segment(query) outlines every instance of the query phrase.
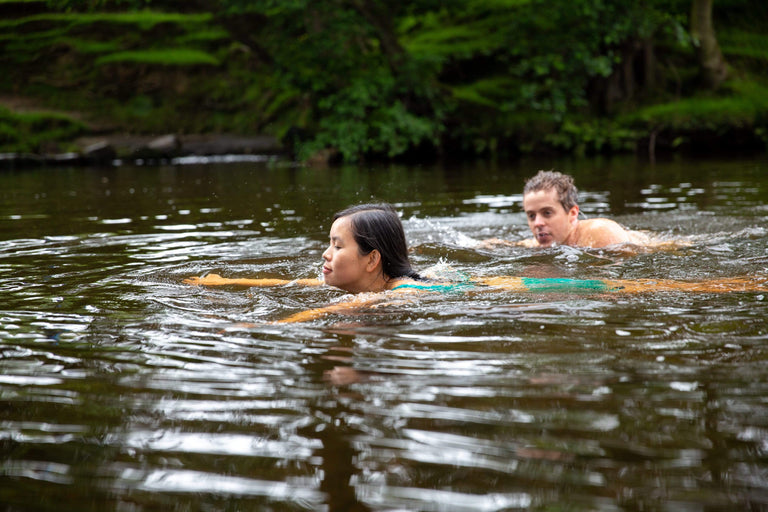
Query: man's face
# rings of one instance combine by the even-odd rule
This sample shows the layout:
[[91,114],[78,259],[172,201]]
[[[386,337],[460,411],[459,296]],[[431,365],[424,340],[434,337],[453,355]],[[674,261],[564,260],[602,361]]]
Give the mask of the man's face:
[[523,197],[523,206],[531,231],[539,245],[547,247],[555,243],[560,244],[573,241],[568,239],[574,234],[579,209],[577,205],[566,211],[560,202],[555,188],[530,192]]

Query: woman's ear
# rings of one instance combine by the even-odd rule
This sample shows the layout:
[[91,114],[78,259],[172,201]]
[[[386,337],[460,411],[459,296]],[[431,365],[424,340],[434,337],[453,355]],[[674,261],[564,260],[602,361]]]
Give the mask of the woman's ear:
[[368,261],[367,260],[366,270],[370,272],[374,271],[381,262],[381,256],[378,250],[374,249],[367,255]]

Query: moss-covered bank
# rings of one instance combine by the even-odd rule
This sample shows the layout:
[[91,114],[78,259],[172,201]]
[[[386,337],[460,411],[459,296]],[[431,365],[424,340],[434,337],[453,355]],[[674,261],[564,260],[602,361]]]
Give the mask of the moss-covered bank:
[[687,0],[622,11],[622,2],[560,2],[550,14],[542,13],[537,1],[457,2],[447,7],[424,1],[388,8],[375,0],[356,2],[299,1],[286,3],[223,1],[219,3],[154,1],[149,6],[143,1],[95,2],[79,9],[74,1],[0,1],[0,152],[51,153],[77,150],[75,139],[87,135],[235,134],[272,136],[303,157],[324,148],[333,148],[346,158],[507,157],[530,152],[563,152],[580,153],[733,150],[765,151],[768,141],[768,74],[768,9],[759,2],[730,0],[722,11],[714,11],[721,48],[729,66],[729,79],[714,91],[701,85],[695,56],[695,40],[684,34]]

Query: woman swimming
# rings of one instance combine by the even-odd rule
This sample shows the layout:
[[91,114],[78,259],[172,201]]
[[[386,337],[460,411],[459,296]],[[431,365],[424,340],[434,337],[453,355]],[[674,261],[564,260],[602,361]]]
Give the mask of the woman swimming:
[[184,279],[184,283],[209,286],[220,285],[269,286],[293,283],[303,285],[316,285],[327,284],[351,293],[382,292],[418,282],[422,278],[412,269],[408,256],[408,250],[402,223],[394,207],[385,203],[353,206],[335,214],[329,237],[330,243],[323,255],[322,280],[314,279],[285,280],[273,279],[224,278],[216,274]]
[[216,274],[188,278],[183,281],[188,284],[212,286],[220,285],[259,286],[275,286],[289,284],[313,286],[325,284],[359,295],[352,300],[300,312],[279,321],[285,323],[309,321],[333,313],[373,305],[382,301],[382,291],[403,294],[418,292],[453,292],[505,290],[519,292],[572,292],[637,293],[665,291],[676,291],[717,293],[743,291],[768,291],[768,277],[718,279],[704,282],[689,282],[669,280],[627,280],[536,278],[501,276],[473,278],[463,275],[446,277],[439,275],[426,279],[413,270],[410,263],[404,230],[396,210],[389,203],[363,204],[351,207],[336,214],[329,234],[330,244],[323,254],[322,279],[300,279],[294,280],[272,279],[225,278]]

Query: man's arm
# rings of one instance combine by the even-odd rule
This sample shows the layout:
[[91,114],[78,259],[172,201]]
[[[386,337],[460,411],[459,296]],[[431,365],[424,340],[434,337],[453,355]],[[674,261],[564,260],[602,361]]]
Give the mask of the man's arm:
[[497,238],[490,238],[492,239],[487,239],[480,242],[477,247],[481,249],[489,249],[493,248],[497,246],[520,246],[530,248],[539,246],[535,239],[526,239],[518,241],[510,241]]

